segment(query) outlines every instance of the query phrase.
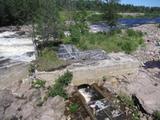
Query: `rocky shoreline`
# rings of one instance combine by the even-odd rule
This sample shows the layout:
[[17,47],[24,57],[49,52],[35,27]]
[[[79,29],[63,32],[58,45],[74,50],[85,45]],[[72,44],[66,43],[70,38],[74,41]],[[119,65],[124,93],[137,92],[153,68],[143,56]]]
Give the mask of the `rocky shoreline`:
[[[160,96],[159,98],[160,92],[160,68],[159,64],[153,65],[155,64],[147,63],[146,62],[156,61],[154,62],[159,63],[160,49],[157,43],[160,39],[160,28],[153,24],[143,25],[132,28],[135,30],[139,30],[144,32],[145,47],[141,48],[131,55],[142,63],[138,71],[132,74],[128,74],[112,76],[104,79],[108,79],[103,83],[103,87],[110,91],[111,93],[115,93],[117,94],[123,92],[130,96],[134,96],[138,99],[139,103],[144,109],[146,113],[140,116],[141,120],[153,120],[152,115],[155,111],[160,111]],[[41,100],[45,99],[47,88],[48,87],[39,89],[32,88],[32,79],[28,78],[28,75],[24,78],[18,79],[10,76],[6,76],[11,79],[9,80],[17,79],[16,83],[9,86],[7,90],[0,90],[0,120],[11,119],[19,120],[17,119],[28,120],[33,120],[31,119],[38,120],[68,120],[67,116],[64,115],[65,107],[65,103],[66,101],[62,98],[58,96],[53,98],[50,98],[44,102],[41,107]],[[17,75],[17,71],[22,72],[23,67],[12,71],[7,72],[13,73]],[[50,80],[45,83],[50,85],[53,82],[51,77]],[[1,62],[5,63],[5,59],[1,57]],[[0,71],[1,76],[7,74]],[[4,83],[7,84],[9,83]]]

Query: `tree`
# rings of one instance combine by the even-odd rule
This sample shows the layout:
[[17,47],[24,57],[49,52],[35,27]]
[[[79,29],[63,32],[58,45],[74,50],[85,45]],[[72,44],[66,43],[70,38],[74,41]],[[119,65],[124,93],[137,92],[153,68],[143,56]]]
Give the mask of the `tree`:
[[104,14],[105,12],[105,17],[109,26],[112,28],[112,27],[117,25],[118,14],[117,13],[117,2],[118,4],[119,0],[106,0],[106,5],[104,11],[105,9]]
[[60,35],[60,21],[59,17],[58,6],[56,0],[39,0],[39,8],[37,12],[37,14],[34,19],[35,30],[35,34],[40,36],[43,41],[45,42],[49,40],[50,38],[54,38],[52,39],[55,40],[59,39]]

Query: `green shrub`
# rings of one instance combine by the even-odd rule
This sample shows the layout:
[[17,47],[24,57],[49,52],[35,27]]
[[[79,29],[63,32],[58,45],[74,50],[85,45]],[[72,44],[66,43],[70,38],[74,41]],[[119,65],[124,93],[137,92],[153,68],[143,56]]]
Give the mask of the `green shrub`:
[[41,80],[37,79],[37,80],[32,81],[32,87],[37,88],[42,88],[43,87],[44,89],[46,81]]
[[104,14],[93,14],[87,17],[87,19],[88,21],[92,23],[101,21],[105,21]]
[[70,27],[71,39],[71,43],[76,44],[77,44],[80,39],[81,32],[79,31],[81,31],[79,27],[77,26],[72,26]]
[[140,31],[135,31],[131,29],[129,29],[126,31],[128,36],[130,37],[134,36],[139,37],[143,36],[143,33]]
[[68,84],[69,86],[70,81],[71,83],[72,77],[73,77],[71,72],[67,71],[64,75],[60,76],[55,82],[49,89],[48,94],[49,96],[54,97],[58,95],[63,97],[66,98],[67,98],[67,95],[64,89]]
[[160,112],[156,111],[154,114],[155,118],[155,120],[160,120]]
[[78,112],[76,111],[79,109],[79,105],[77,103],[73,103],[69,106],[69,111],[72,113]]
[[[106,51],[107,52],[118,52],[123,51],[128,54],[136,50],[139,46],[139,45],[143,45],[144,41],[142,35],[142,33],[137,31],[129,30],[124,30],[123,32],[120,30],[112,30],[111,32],[107,33],[91,33],[81,34],[80,38],[75,45],[81,49],[83,50],[92,49],[102,49]],[[71,38],[68,38],[64,41],[70,41],[72,44]]]

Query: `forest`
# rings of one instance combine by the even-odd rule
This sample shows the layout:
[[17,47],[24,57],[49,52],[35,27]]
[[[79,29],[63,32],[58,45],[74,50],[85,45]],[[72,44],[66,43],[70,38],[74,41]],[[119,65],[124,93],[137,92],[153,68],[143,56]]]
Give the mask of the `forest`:
[[[104,2],[104,0],[47,0],[49,1],[43,0],[0,0],[0,26],[4,26],[22,24],[28,24],[34,22],[35,18],[38,16],[42,15],[41,12],[43,8],[43,12],[51,7],[55,9],[57,9],[58,12],[63,11],[80,11],[82,10],[98,12],[104,13],[106,7],[106,3],[108,2]],[[149,16],[151,17],[158,16],[160,11],[160,8],[156,7],[151,7],[153,8],[141,6],[125,5],[123,5],[118,3],[117,0],[113,0],[117,2],[116,6],[116,10],[123,13],[124,12],[130,13],[131,12],[145,13],[145,16]],[[53,15],[54,14],[54,10],[53,13],[49,13]]]

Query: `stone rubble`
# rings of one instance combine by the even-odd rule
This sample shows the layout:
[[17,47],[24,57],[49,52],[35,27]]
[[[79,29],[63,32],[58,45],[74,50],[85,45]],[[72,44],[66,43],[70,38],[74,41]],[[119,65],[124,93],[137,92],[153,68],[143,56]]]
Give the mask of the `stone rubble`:
[[160,28],[158,28],[156,24],[144,24],[146,25],[142,25],[137,27],[133,27],[134,30],[142,31],[144,34],[144,38],[145,46],[142,50],[142,48],[137,51],[134,53],[132,54],[141,61],[147,61],[156,60],[160,59],[160,45],[158,44],[160,41]]

